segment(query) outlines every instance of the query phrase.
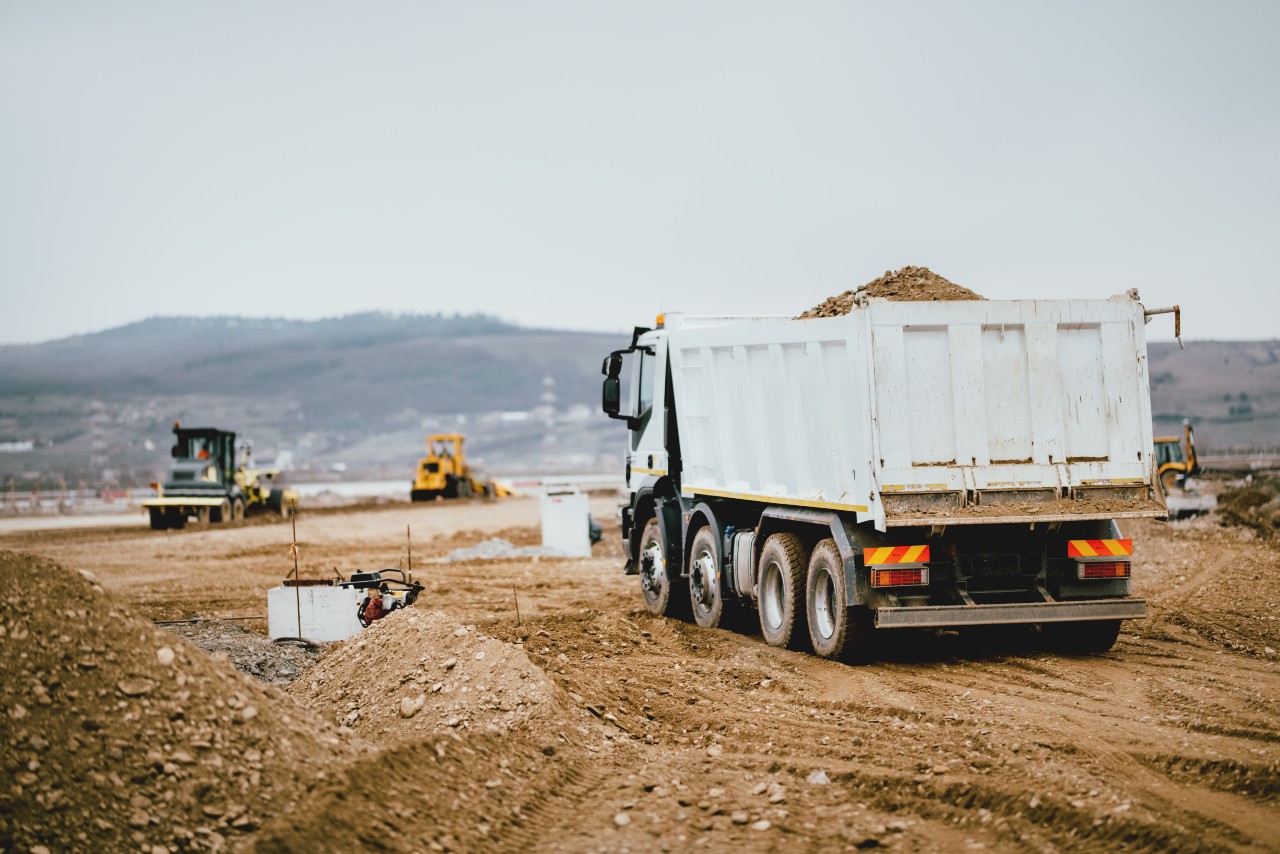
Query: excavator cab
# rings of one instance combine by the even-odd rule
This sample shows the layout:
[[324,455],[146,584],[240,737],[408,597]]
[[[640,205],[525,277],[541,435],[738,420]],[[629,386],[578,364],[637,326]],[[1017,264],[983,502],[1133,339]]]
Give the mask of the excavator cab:
[[1153,440],[1159,479],[1166,494],[1175,489],[1185,488],[1187,478],[1199,474],[1202,470],[1199,464],[1194,441],[1194,432],[1189,420],[1184,420],[1184,436],[1181,440],[1177,437],[1158,437]]

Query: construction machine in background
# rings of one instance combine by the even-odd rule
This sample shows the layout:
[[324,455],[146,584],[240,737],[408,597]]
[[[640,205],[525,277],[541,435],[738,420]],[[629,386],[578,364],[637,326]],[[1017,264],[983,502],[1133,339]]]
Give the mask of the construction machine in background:
[[466,498],[476,495],[502,497],[510,494],[509,490],[472,469],[467,461],[464,450],[465,435],[461,434],[430,434],[426,440],[427,455],[419,460],[415,479],[411,487],[411,501],[430,501],[438,497],[447,498]]
[[[1155,437],[1154,444],[1159,479],[1166,493],[1185,488],[1187,479],[1200,473],[1201,469],[1195,447],[1194,432],[1189,420],[1184,420],[1184,436],[1182,440],[1177,437]],[[1185,451],[1181,442],[1185,442]]]
[[163,483],[151,484],[157,493],[141,503],[150,515],[150,525],[153,530],[182,529],[190,519],[202,523],[218,523],[238,520],[254,510],[271,510],[285,517],[296,510],[298,496],[295,490],[273,486],[280,470],[248,468],[248,449],[243,447],[243,462],[237,463],[236,433],[215,428],[184,428],[175,420],[174,425],[175,442],[171,450],[174,461]]

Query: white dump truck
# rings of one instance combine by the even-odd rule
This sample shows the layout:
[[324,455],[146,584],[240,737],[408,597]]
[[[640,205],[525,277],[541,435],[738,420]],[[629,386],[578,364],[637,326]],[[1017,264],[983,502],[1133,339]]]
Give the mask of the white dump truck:
[[1147,314],[1134,292],[1110,299],[909,301],[862,299],[844,316],[811,319],[660,316],[655,328],[636,328],[631,346],[604,359],[603,409],[629,426],[626,472],[630,501],[621,513],[628,572],[638,575],[645,605],[654,614],[690,613],[702,627],[720,626],[734,610],[755,610],[766,641],[832,658],[867,659],[898,629],[1036,625],[1057,647],[1081,653],[1110,650],[1123,620],[1145,617],[1145,601],[1131,597],[1131,541],[1122,537],[1116,520],[1167,515],[1155,470],[1144,323]]

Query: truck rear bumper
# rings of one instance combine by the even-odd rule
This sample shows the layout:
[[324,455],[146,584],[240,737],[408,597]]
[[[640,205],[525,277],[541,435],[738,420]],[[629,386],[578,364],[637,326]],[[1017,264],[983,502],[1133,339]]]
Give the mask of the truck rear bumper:
[[953,627],[959,626],[1027,624],[1078,621],[1140,619],[1146,616],[1146,600],[1128,598],[1124,599],[1068,602],[904,607],[883,607],[875,610],[875,624],[880,628]]

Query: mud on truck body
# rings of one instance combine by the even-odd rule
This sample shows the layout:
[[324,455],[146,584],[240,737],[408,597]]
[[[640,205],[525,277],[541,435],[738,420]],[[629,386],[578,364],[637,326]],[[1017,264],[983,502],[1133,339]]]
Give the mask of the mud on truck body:
[[1131,597],[1131,541],[1122,537],[1118,520],[1166,515],[1154,468],[1143,307],[1134,293],[1098,300],[911,302],[863,299],[845,316],[809,319],[688,317],[669,313],[653,328],[636,328],[630,347],[604,359],[603,409],[629,425],[626,477],[630,498],[621,515],[628,572],[638,574],[645,605],[654,614],[689,615],[704,628],[722,625],[733,612],[755,611],[766,642],[834,658],[869,660],[896,629],[1034,625],[1059,649],[1102,652],[1114,645],[1121,621],[1145,617],[1145,601]]

